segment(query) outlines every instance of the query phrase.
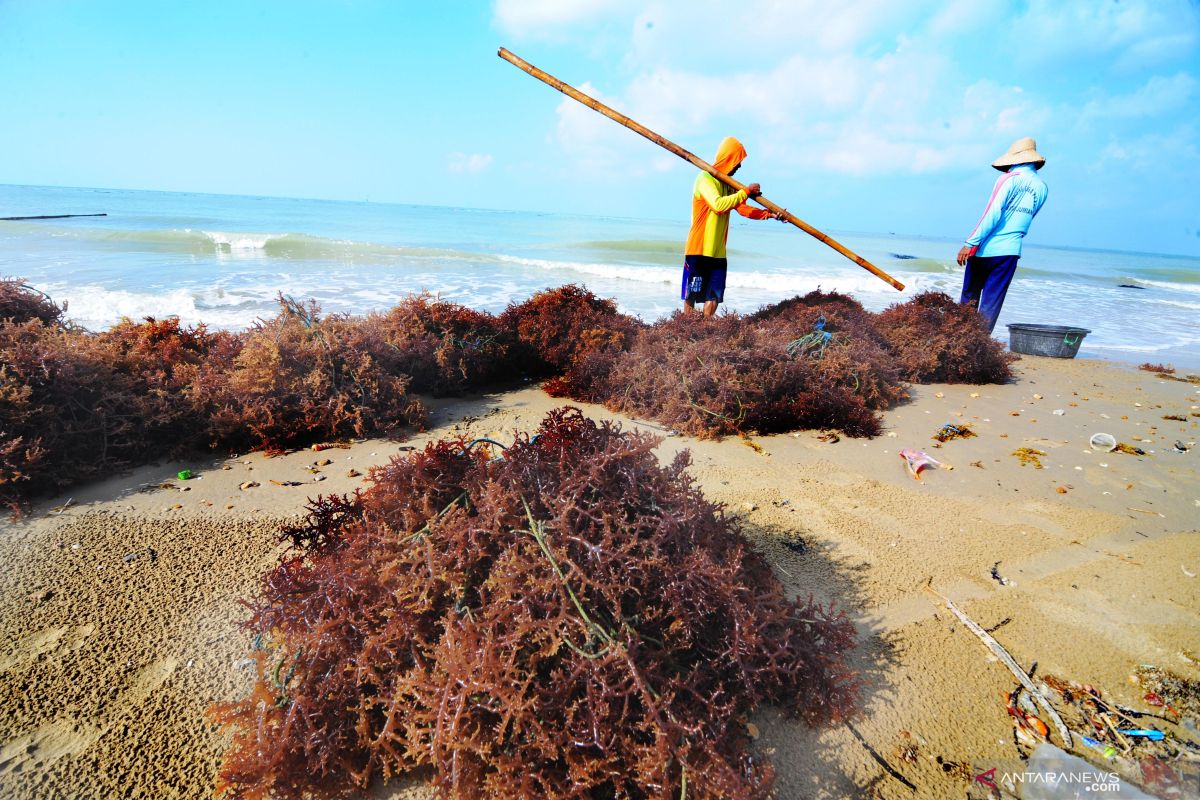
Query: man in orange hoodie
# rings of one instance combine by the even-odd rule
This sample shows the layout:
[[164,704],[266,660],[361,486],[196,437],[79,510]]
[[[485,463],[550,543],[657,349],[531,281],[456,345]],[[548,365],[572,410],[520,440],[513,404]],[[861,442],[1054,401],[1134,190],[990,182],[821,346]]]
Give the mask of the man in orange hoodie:
[[[696,302],[703,302],[705,317],[713,316],[723,299],[727,270],[726,247],[729,223],[729,212],[735,210],[740,214],[751,219],[781,218],[764,209],[752,207],[745,201],[760,194],[760,184],[752,183],[744,190],[735,191],[706,172],[701,172],[693,183],[692,222],[686,246],[681,295],[687,313],[694,311]],[[737,138],[727,136],[720,144],[714,163],[715,169],[732,176],[747,156],[746,150]]]

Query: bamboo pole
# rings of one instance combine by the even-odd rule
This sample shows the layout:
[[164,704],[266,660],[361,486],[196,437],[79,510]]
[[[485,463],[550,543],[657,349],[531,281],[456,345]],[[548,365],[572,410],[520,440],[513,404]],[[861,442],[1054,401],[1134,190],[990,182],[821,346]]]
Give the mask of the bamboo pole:
[[[504,48],[499,48],[498,55],[503,59],[582,104],[617,122],[685,160],[736,190],[745,191],[747,187],[692,153],[591,97],[527,62]],[[803,221],[780,206],[760,195],[751,199],[830,247],[898,290],[904,290],[904,285],[866,260],[827,235]]]

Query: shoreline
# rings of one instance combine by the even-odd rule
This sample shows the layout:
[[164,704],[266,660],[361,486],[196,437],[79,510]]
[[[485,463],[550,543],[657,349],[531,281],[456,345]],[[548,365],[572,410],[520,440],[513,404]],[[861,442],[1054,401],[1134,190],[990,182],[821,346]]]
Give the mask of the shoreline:
[[[1138,664],[1153,663],[1195,680],[1200,672],[1181,652],[1200,652],[1200,577],[1195,536],[1200,532],[1200,416],[1200,388],[1102,359],[1065,361],[1027,357],[1014,364],[1015,380],[1005,385],[910,385],[911,400],[883,413],[884,433],[873,439],[823,439],[820,430],[719,441],[667,435],[662,425],[613,414],[600,406],[555,400],[536,387],[432,403],[428,431],[402,441],[366,440],[348,448],[145,466],[37,503],[25,521],[0,523],[0,558],[9,568],[0,579],[0,697],[0,793],[17,797],[89,797],[117,790],[192,797],[209,797],[223,740],[202,717],[205,705],[247,692],[253,675],[244,662],[249,643],[237,628],[244,599],[281,550],[274,533],[282,521],[299,516],[308,495],[350,492],[376,463],[437,438],[463,436],[510,439],[513,430],[533,428],[549,408],[574,404],[590,415],[666,436],[656,451],[664,461],[689,448],[693,473],[706,496],[726,506],[790,592],[810,593],[847,610],[861,633],[852,663],[864,677],[863,714],[853,725],[810,730],[765,711],[754,719],[763,734],[755,745],[775,763],[780,797],[939,797],[966,792],[968,783],[943,769],[936,758],[986,769],[1015,759],[1011,725],[999,694],[1011,690],[1012,678],[971,635],[921,590],[927,578],[986,628],[1026,667],[1037,661],[1039,673],[1094,684],[1115,701],[1141,709],[1146,705],[1127,677]],[[897,450],[919,448],[956,467],[909,478]],[[1093,452],[1086,439],[1099,430],[1147,451],[1146,456]],[[944,422],[971,423],[978,437],[937,444],[929,438]],[[427,797],[419,780],[374,791],[376,797]],[[1012,454],[1019,446],[1042,450],[1043,469],[1021,465]],[[884,772],[872,751],[917,788],[915,792]],[[904,743],[916,744],[915,761],[896,757]],[[197,475],[184,483],[172,477],[186,467]],[[1176,438],[1192,449],[1174,453]]]
[[[620,309],[650,322],[677,308],[684,220],[502,212],[287,199],[197,196],[136,190],[104,196],[78,187],[47,190],[0,187],[0,201],[48,214],[88,209],[109,213],[103,225],[5,228],[14,258],[8,269],[60,300],[70,300],[71,315],[92,330],[102,330],[120,319],[178,314],[183,321],[241,330],[274,313],[277,290],[298,298],[315,298],[327,311],[361,315],[372,309],[384,312],[404,296],[427,289],[451,301],[495,313],[539,290],[574,281],[618,302]],[[1027,245],[998,328],[1010,322],[1061,324],[1092,329],[1083,343],[1084,354],[1137,363],[1148,359],[1200,371],[1200,342],[1193,318],[1200,301],[1198,256],[1039,245],[1036,235]],[[875,312],[931,289],[958,298],[963,274],[953,261],[959,242],[927,236],[841,229],[831,231],[845,245],[912,288],[900,294],[822,244],[795,230],[744,223],[733,236],[726,307],[746,313],[818,287],[850,293]],[[98,197],[105,198],[105,208],[91,208]]]

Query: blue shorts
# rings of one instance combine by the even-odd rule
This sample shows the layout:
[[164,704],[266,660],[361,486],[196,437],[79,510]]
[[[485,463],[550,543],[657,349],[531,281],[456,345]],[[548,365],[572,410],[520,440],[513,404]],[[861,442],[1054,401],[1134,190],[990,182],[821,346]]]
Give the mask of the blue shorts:
[[722,303],[726,283],[727,259],[698,255],[685,255],[685,263],[682,277],[681,300],[706,303],[712,301]]

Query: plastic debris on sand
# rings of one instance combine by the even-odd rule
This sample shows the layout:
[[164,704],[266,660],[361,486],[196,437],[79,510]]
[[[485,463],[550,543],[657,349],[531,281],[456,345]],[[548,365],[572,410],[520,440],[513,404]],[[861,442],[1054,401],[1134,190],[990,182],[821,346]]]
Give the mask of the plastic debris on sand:
[[953,470],[953,466],[938,461],[923,451],[906,449],[900,451],[899,455],[905,460],[907,470],[914,479],[921,481],[921,472],[927,468]]

